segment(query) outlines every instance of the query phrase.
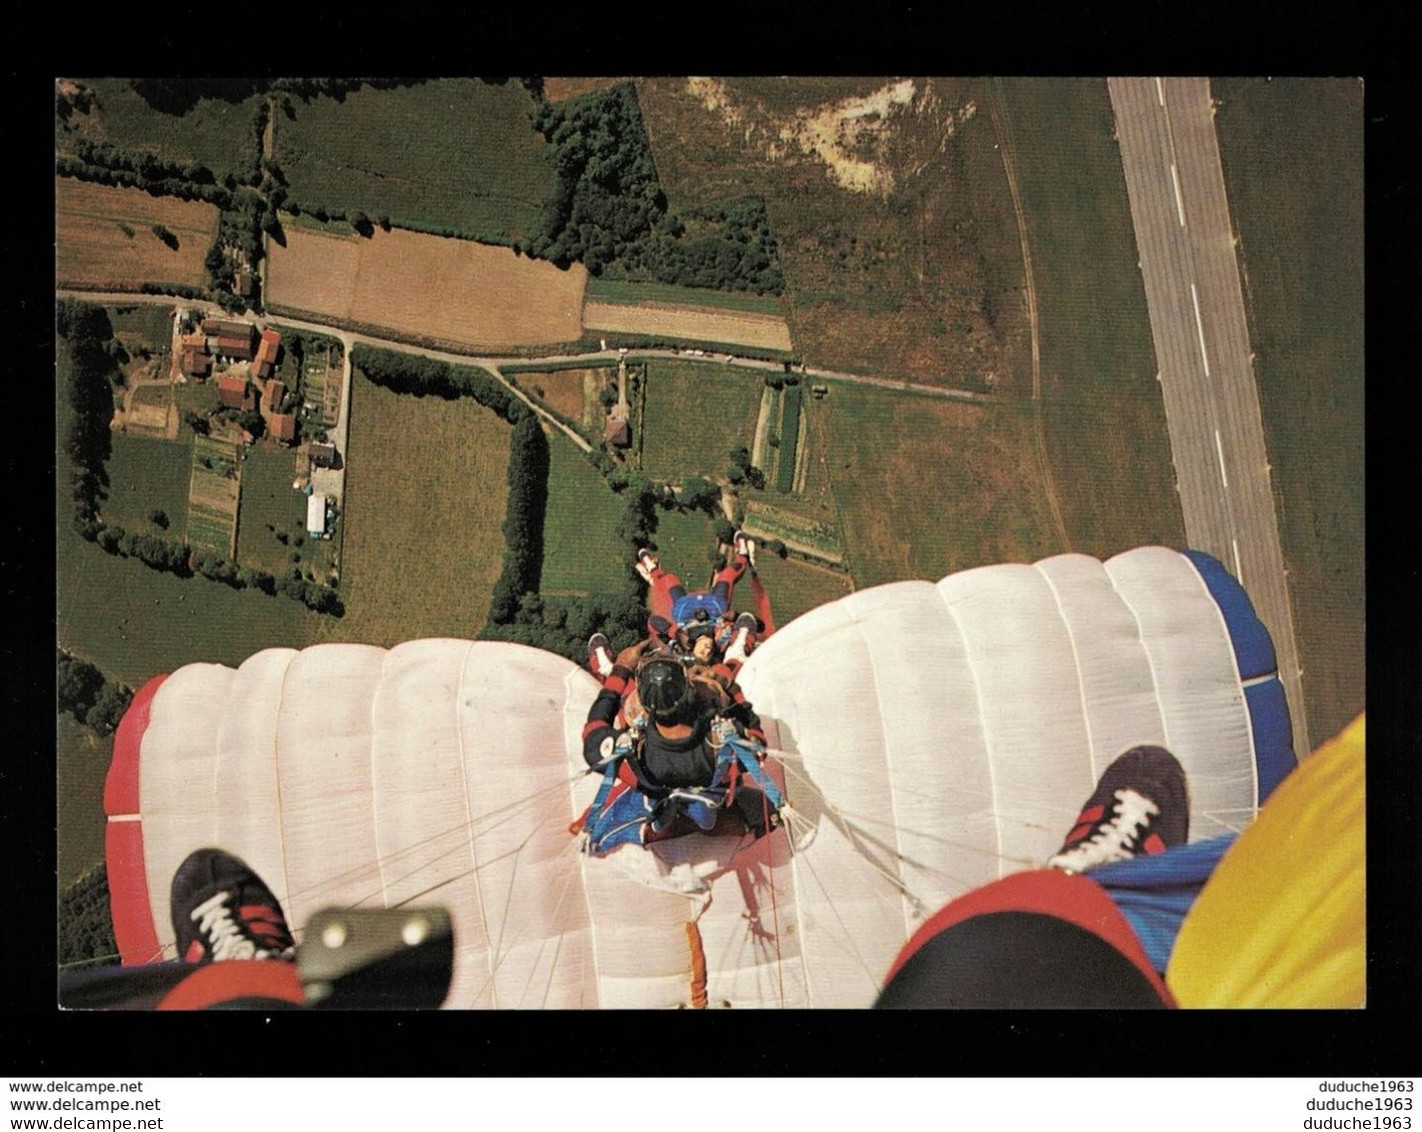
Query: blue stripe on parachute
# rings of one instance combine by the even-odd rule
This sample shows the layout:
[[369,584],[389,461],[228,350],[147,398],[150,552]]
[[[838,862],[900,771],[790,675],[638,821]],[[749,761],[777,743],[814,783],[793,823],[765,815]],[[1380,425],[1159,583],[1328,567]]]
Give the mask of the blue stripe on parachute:
[[1297,765],[1287,701],[1282,685],[1277,678],[1277,656],[1268,630],[1258,618],[1251,601],[1240,584],[1217,559],[1202,551],[1188,549],[1181,552],[1194,565],[1225,620],[1241,679],[1246,682],[1268,676],[1274,678],[1243,688],[1253,736],[1258,790],[1256,804],[1262,804],[1281,780]]
[[1254,737],[1259,782],[1258,801],[1261,806],[1277,786],[1298,765],[1293,748],[1289,715],[1284,689],[1277,677],[1264,682],[1246,687],[1244,691]]

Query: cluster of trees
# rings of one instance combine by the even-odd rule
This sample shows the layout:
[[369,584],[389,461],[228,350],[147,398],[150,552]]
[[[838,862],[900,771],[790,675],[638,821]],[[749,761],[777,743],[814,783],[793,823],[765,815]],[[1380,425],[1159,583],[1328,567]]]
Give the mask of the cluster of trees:
[[738,446],[730,451],[731,463],[727,471],[727,477],[730,483],[737,486],[747,482],[752,488],[763,489],[767,480],[762,469],[753,465],[749,449],[744,446]]
[[120,683],[108,680],[96,666],[61,649],[57,649],[57,711],[71,714],[76,720],[102,735],[109,735],[117,726],[132,699],[133,690]]
[[165,226],[159,223],[155,223],[152,227],[153,234],[162,242],[171,249],[176,250],[181,246],[177,235]]
[[72,464],[72,496],[75,526],[90,539],[98,528],[95,519],[107,480],[106,464],[111,451],[111,421],[114,409],[114,387],[122,381],[118,360],[120,348],[105,310],[70,298],[57,304],[57,332],[69,359],[69,397],[71,416],[65,442]]
[[464,396],[471,397],[515,425],[528,411],[524,403],[512,394],[507,387],[486,371],[358,344],[353,350],[351,360],[373,382],[397,392],[419,396],[432,395],[451,400]]
[[91,961],[95,965],[117,965],[119,958],[110,915],[110,897],[105,864],[100,864],[67,886],[60,895],[58,913],[58,962],[61,968]]
[[594,276],[606,269],[674,284],[776,294],[784,287],[762,200],[744,198],[692,213],[699,234],[688,238],[686,224],[670,210],[661,188],[633,86],[629,82],[554,106],[543,101],[534,124],[554,146],[558,188],[542,214],[539,232],[518,244],[519,251],[565,266],[581,261]]
[[501,574],[495,585],[488,619],[493,624],[507,624],[514,621],[521,599],[539,590],[544,549],[544,523],[547,503],[550,456],[547,438],[537,416],[526,412],[514,427],[507,473],[509,492],[505,518],[502,528],[505,544]]

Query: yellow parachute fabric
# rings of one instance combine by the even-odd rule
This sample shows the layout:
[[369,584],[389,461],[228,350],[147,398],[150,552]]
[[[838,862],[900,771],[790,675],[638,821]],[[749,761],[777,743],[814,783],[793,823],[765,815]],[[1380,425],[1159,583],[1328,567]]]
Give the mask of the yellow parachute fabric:
[[1351,1008],[1365,1003],[1365,716],[1360,717],[1303,763],[1281,785],[1217,867],[1182,926],[1167,973],[1167,983],[1182,1007],[1256,1007]]

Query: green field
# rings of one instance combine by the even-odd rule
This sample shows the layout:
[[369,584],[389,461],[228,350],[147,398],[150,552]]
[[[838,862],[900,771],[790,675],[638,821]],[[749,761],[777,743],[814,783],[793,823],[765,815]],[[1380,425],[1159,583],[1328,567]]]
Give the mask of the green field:
[[180,117],[153,108],[133,90],[128,79],[94,78],[78,80],[95,91],[98,105],[87,114],[74,113],[67,123],[56,120],[56,147],[60,153],[72,152],[75,140],[82,137],[96,143],[107,143],[131,154],[149,153],[173,161],[184,163],[195,161],[208,167],[219,180],[229,171],[244,179],[258,154],[255,117],[262,96],[254,95],[234,104],[215,98],[205,98]]
[[473,638],[485,624],[493,585],[501,573],[504,542],[501,530],[506,511],[510,426],[469,397],[454,401],[397,394],[371,383],[359,370],[353,379],[344,503],[344,528],[341,570],[346,616],[332,627],[338,638],[388,646],[410,639],[444,636]]
[[275,116],[276,159],[287,179],[292,197],[307,212],[318,206],[348,212],[362,209],[374,219],[385,213],[396,226],[425,230],[448,229],[470,237],[503,242],[535,231],[543,204],[554,192],[555,176],[549,148],[532,126],[533,99],[517,80],[495,85],[472,79],[442,79],[396,89],[363,88],[349,93],[340,101],[320,96],[307,103],[293,99],[294,119],[279,110]]
[[1365,623],[1363,89],[1358,79],[1224,79],[1211,82],[1219,107],[1216,122],[1229,202],[1239,241],[1251,344],[1291,597],[1310,735],[1315,745],[1337,732],[1364,708],[1366,687]]
[[993,88],[1022,199],[1031,254],[1039,320],[1042,408],[1048,457],[1072,550],[1103,557],[1146,543],[1184,546],[1185,540],[1146,304],[1137,260],[1131,215],[1104,79],[1006,79]]
[[589,302],[623,305],[638,305],[642,303],[655,302],[692,307],[701,307],[782,316],[784,312],[781,300],[773,296],[764,296],[741,292],[718,291],[705,288],[691,288],[668,284],[618,281],[604,278],[591,278],[588,283],[586,297]]
[[104,859],[104,837],[106,820],[102,802],[104,781],[112,755],[112,737],[102,737],[74,720],[67,712],[58,715],[56,740],[57,778],[57,826],[61,835],[58,839],[57,879],[60,889]]
[[762,388],[758,373],[748,375],[745,370],[719,364],[652,359],[647,362],[647,385],[642,447],[642,468],[652,478],[675,479],[690,475],[722,477],[730,464],[730,451],[739,446],[751,447]]
[[192,433],[184,428],[176,441],[146,438],[123,433],[113,433],[111,455],[106,467],[109,475],[108,499],[101,502],[101,514],[106,522],[118,524],[128,530],[165,534],[147,519],[148,510],[157,507],[168,516],[167,536],[182,539],[188,519],[188,486],[193,454]]
[[586,593],[620,588],[631,551],[615,534],[625,507],[625,497],[614,494],[598,472],[560,431],[549,430],[550,464],[544,534],[545,551],[539,589],[544,593]]
[[[768,595],[777,628],[782,627],[797,616],[842,597],[853,590],[847,575],[789,557],[784,560],[766,550],[758,550],[757,555],[757,570]],[[736,609],[741,610],[753,608],[748,582],[743,582],[737,590]]]
[[714,521],[701,512],[683,512],[657,508],[657,525],[653,539],[657,553],[664,568],[679,576],[688,589],[704,588],[708,585],[714,568],[712,557],[717,547]]
[[825,445],[848,560],[857,588],[908,578],[937,579],[949,573],[981,565],[1012,561],[1029,562],[1060,551],[1044,496],[1035,452],[1030,404],[1004,403],[988,408],[859,387],[837,386],[826,403]]
[[117,338],[127,346],[143,342],[154,350],[170,348],[173,320],[169,306],[141,304],[132,306],[108,308],[110,320]]

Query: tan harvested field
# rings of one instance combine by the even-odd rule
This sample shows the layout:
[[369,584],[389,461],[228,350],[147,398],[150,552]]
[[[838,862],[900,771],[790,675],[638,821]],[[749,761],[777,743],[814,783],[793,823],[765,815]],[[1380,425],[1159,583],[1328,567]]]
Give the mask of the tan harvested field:
[[772,315],[652,303],[632,305],[587,302],[584,314],[584,326],[590,331],[604,331],[654,336],[659,338],[724,344],[785,351],[792,350],[789,329],[784,319]]
[[367,326],[386,328],[404,336],[491,350],[577,341],[581,336],[586,270],[579,264],[563,272],[549,263],[520,257],[510,249],[395,229],[388,233],[377,229],[371,238],[331,235],[288,224],[285,228],[287,247],[269,242],[268,304]]
[[[61,285],[134,289],[144,281],[204,285],[204,259],[216,236],[219,211],[214,205],[150,195],[139,189],[108,186],[62,177],[56,179],[57,282]],[[161,224],[176,236],[180,247],[171,250],[152,231],[154,224]],[[120,224],[134,232],[128,236]]]
[[550,102],[556,102],[612,87],[622,83],[632,81],[628,78],[579,76],[581,77],[548,78],[544,79],[544,96]]

